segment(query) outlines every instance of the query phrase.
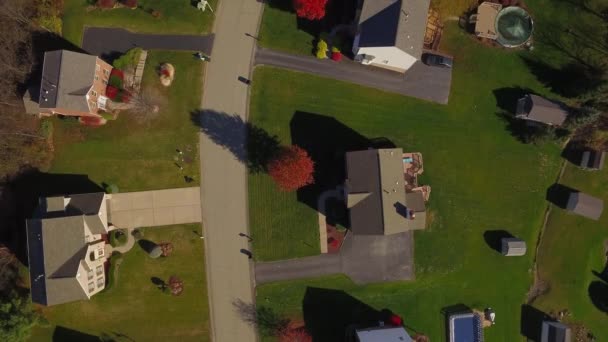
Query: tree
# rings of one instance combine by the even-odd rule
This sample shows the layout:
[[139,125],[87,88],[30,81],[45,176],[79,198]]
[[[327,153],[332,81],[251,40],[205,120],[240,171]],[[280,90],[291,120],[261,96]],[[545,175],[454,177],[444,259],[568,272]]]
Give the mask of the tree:
[[183,291],[183,287],[184,287],[183,281],[176,276],[171,276],[169,279],[168,283],[167,283],[172,295],[176,296],[180,295]]
[[165,257],[169,256],[173,251],[173,247],[172,243],[168,242],[163,242],[159,244],[159,245],[162,251],[162,256]]
[[317,20],[322,19],[325,15],[325,8],[328,0],[294,0],[293,2],[296,13],[298,17],[303,18],[310,20]]
[[312,336],[308,333],[304,327],[299,327],[297,328],[289,328],[283,331],[279,338],[279,342],[312,342]]
[[276,159],[272,160],[268,166],[268,172],[277,184],[281,190],[288,191],[296,190],[304,186],[314,183],[313,173],[314,171],[314,163],[306,151],[296,145],[292,145],[281,152]]
[[277,313],[271,308],[263,306],[257,306],[252,303],[246,303],[239,299],[232,302],[235,309],[243,321],[259,329],[262,334],[268,336],[281,336],[286,331],[290,321]]

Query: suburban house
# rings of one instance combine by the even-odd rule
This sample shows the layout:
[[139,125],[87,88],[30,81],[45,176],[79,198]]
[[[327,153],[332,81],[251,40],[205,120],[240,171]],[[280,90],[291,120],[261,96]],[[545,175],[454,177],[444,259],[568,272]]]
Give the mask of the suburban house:
[[543,124],[553,126],[560,126],[564,123],[568,116],[568,109],[564,104],[546,99],[537,95],[529,94],[517,101],[516,113],[516,117],[522,119],[526,120],[531,124]]
[[400,72],[404,72],[420,59],[422,54],[430,0],[363,0],[357,12],[358,20],[358,27],[352,50],[356,61],[360,62],[365,65],[372,65]]
[[365,329],[359,329],[355,331],[355,342],[414,342],[403,327],[401,326],[396,327],[392,326],[383,326],[385,327],[380,327]]
[[526,243],[523,239],[516,238],[510,237],[512,238],[501,238],[501,254],[508,256],[522,256],[526,254]]
[[583,151],[580,166],[581,168],[589,170],[599,170],[603,169],[603,166],[606,152],[604,151],[593,150]]
[[107,98],[105,94],[111,71],[113,67],[96,56],[65,50],[58,50],[45,52],[41,81],[40,84],[28,89],[23,99],[27,113],[43,116],[61,115],[83,117],[101,117],[98,110],[105,110]]
[[426,212],[425,203],[427,194],[419,188],[413,188],[406,179],[405,166],[410,160],[404,157],[403,149],[397,148],[390,149],[371,149],[346,153],[346,167],[345,198],[350,217],[350,225],[352,233],[356,235],[389,235],[413,230],[424,229],[426,225]]
[[566,208],[570,211],[579,215],[595,220],[599,220],[603,210],[603,200],[589,195],[581,192],[576,191],[570,193]]
[[104,289],[106,283],[105,264],[108,256],[106,255],[104,237],[112,227],[108,225],[106,193],[88,193],[75,195],[41,198],[33,218],[27,220],[27,239],[32,301],[41,305],[50,306],[89,298]]
[[567,326],[563,324],[558,322],[548,321],[543,321],[542,325],[541,336],[541,342],[571,342],[571,329]]

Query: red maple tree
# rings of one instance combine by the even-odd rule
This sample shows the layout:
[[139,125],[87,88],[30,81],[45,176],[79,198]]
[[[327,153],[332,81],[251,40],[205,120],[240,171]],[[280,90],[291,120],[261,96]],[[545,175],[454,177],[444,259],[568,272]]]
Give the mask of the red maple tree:
[[297,16],[303,18],[310,20],[317,20],[322,19],[325,15],[325,8],[328,0],[293,0],[294,7],[296,11]]
[[314,171],[314,163],[306,151],[296,145],[292,145],[281,152],[276,159],[269,162],[268,167],[268,172],[277,184],[281,190],[288,191],[296,190],[306,185],[314,183],[313,173]]
[[312,342],[312,338],[303,327],[298,328],[289,328],[282,332],[279,338],[279,342]]

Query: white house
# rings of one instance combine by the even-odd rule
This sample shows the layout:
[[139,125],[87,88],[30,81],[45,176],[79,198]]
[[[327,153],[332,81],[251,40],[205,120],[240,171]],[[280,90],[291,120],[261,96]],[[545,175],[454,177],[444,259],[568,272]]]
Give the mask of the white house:
[[415,62],[421,58],[423,46],[430,0],[363,0],[363,4],[360,10],[358,22],[358,32],[354,39],[353,48],[355,59],[363,64],[381,67],[400,72],[404,72],[412,66]]

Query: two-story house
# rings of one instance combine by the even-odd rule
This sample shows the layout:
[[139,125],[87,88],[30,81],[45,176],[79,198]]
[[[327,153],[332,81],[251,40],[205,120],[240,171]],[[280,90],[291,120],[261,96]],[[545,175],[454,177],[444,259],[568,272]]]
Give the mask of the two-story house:
[[101,117],[98,111],[106,109],[106,103],[108,99],[105,95],[107,85],[109,81],[112,66],[96,56],[65,50],[58,50],[45,52],[41,81],[39,87],[31,87],[23,98],[27,113],[44,116],[61,115],[83,117]]

